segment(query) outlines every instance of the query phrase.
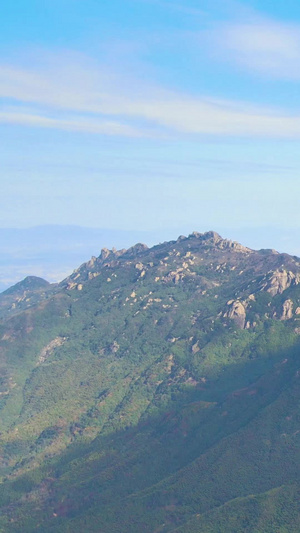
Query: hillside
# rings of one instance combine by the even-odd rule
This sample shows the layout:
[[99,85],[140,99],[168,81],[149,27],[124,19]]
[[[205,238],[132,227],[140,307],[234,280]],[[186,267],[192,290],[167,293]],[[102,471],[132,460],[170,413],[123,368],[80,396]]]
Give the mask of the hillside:
[[17,313],[20,311],[32,306],[47,295],[51,286],[46,280],[35,276],[29,276],[19,282],[0,294],[0,318],[4,318]]
[[0,377],[1,441],[0,532],[64,532],[85,531],[106,533],[211,532],[298,532],[300,528],[299,481],[300,421],[299,410],[300,259],[268,249],[256,251],[222,238],[215,232],[195,233],[149,248],[140,243],[127,250],[102,250],[100,255],[83,264],[61,283],[52,285],[37,278],[28,278],[0,295]]

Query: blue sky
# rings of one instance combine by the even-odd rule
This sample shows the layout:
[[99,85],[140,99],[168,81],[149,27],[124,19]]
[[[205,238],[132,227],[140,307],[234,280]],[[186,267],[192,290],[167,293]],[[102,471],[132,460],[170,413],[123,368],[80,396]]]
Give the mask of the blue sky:
[[[264,245],[281,249],[285,246],[278,233],[300,228],[299,204],[300,192],[300,3],[295,0],[278,1],[138,0],[16,0],[3,3],[1,11],[0,58],[0,165],[2,192],[0,200],[0,227],[27,227],[48,224],[76,225],[99,228],[153,231],[176,238],[178,233],[215,229],[228,237],[245,236],[253,247],[266,227],[269,241]],[[300,243],[287,240],[287,251],[300,254]]]

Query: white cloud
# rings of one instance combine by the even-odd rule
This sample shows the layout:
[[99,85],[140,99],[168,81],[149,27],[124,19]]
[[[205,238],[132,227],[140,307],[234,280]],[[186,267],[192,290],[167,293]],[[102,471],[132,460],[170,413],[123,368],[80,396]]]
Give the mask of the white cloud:
[[300,117],[289,116],[269,109],[261,108],[256,108],[246,103],[241,103],[224,100],[220,101],[206,98],[190,98],[184,95],[170,93],[165,99],[132,101],[115,102],[114,111],[122,114],[144,118],[177,132],[195,134],[246,136],[289,137],[300,137]]
[[271,20],[259,19],[252,18],[252,20],[233,24],[230,23],[217,28],[211,33],[210,39],[214,41],[221,56],[233,61],[239,65],[264,76],[270,76],[281,79],[300,80],[300,25],[278,23]]
[[131,126],[114,121],[98,119],[90,119],[82,117],[74,117],[68,120],[67,119],[51,118],[28,111],[16,108],[9,110],[11,111],[0,112],[0,123],[14,124],[32,127],[47,128],[78,132],[83,132],[95,134],[114,135],[130,137],[138,137],[145,136],[145,132]]
[[[67,61],[62,58],[50,64],[28,68],[0,65],[0,96],[3,100],[0,122],[37,127],[51,128],[111,135],[134,136],[193,134],[228,136],[248,136],[278,138],[300,138],[300,117],[291,115],[283,111],[264,107],[255,107],[249,103],[226,100],[218,100],[201,96],[195,97],[185,94],[147,85],[134,79],[127,79],[89,60],[70,56]],[[260,41],[257,37],[255,42],[258,50]]]

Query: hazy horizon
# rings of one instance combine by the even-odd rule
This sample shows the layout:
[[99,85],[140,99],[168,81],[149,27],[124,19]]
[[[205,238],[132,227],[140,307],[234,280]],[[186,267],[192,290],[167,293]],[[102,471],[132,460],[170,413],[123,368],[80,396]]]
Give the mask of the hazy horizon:
[[[21,1],[2,5],[2,21],[0,73],[0,153],[2,194],[0,200],[0,228],[43,227],[47,238],[46,225],[104,228],[116,232],[115,242],[105,237],[98,246],[126,246],[136,242],[140,231],[148,235],[149,243],[175,238],[179,234],[213,229],[228,238],[241,241],[251,247],[270,247],[299,255],[300,137],[300,4],[294,0],[267,4],[261,0],[184,1],[154,0],[113,0],[108,3],[66,0]],[[22,247],[24,258],[29,254],[31,262],[19,274],[31,267],[55,277],[99,251],[95,242],[83,249],[83,255],[61,256],[62,264],[53,272],[40,259],[38,249],[34,256],[28,238],[26,248]],[[9,274],[12,280],[15,264],[9,262]]]
[[29,275],[39,276],[50,282],[57,282],[62,280],[81,264],[89,260],[91,256],[98,256],[103,247],[120,249],[129,247],[139,242],[146,243],[149,247],[167,240],[176,240],[180,234],[188,235],[194,231],[204,232],[211,230],[217,231],[222,237],[237,241],[244,245],[254,249],[273,248],[278,251],[300,256],[300,247],[297,247],[297,230],[279,231],[275,232],[273,228],[264,228],[255,234],[252,229],[226,228],[189,228],[166,229],[162,231],[130,231],[105,228],[92,228],[69,225],[68,226],[49,225],[27,228],[0,228],[0,293]]

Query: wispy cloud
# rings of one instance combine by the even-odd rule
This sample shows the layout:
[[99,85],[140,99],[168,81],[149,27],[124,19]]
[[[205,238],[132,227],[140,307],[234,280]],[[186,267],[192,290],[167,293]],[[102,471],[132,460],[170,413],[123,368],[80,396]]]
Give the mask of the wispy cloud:
[[146,132],[140,129],[115,121],[96,119],[90,119],[82,117],[75,117],[68,119],[51,118],[41,114],[41,115],[29,110],[15,107],[14,109],[13,107],[8,111],[4,112],[0,112],[0,123],[21,125],[29,127],[53,129],[96,134],[102,134],[112,136],[139,137],[145,136]]
[[213,29],[208,38],[211,43],[213,40],[220,58],[229,60],[235,63],[239,66],[267,77],[272,77],[280,79],[300,80],[300,26],[295,24],[281,23],[271,20],[253,16],[250,20],[224,24]]
[[[185,35],[185,42],[193,35],[197,36],[193,44],[197,46],[200,54],[205,51],[219,60],[230,62],[249,71],[261,74],[265,77],[271,77],[279,79],[300,80],[300,24],[279,21],[264,15],[260,12],[250,7],[248,3],[237,0],[215,0],[212,7],[211,2],[203,1],[201,5],[201,10],[193,3],[189,2],[166,0],[145,0],[161,5],[171,10],[177,10],[193,17],[193,28],[190,33]],[[175,30],[175,39],[179,38]],[[198,24],[199,29],[194,30]]]
[[24,125],[34,127],[53,128],[99,134],[128,136],[177,135],[248,136],[278,138],[300,138],[300,118],[279,110],[253,106],[250,103],[226,100],[220,100],[204,96],[195,97],[185,93],[176,92],[157,86],[151,86],[138,80],[122,76],[87,59],[68,57],[68,61],[58,60],[53,64],[22,69],[15,66],[0,65],[0,96],[3,100],[0,122]]

